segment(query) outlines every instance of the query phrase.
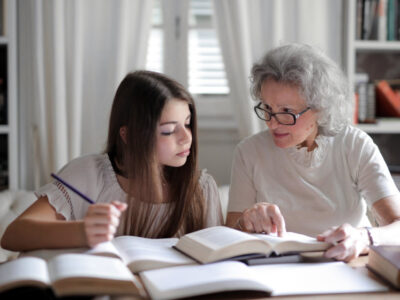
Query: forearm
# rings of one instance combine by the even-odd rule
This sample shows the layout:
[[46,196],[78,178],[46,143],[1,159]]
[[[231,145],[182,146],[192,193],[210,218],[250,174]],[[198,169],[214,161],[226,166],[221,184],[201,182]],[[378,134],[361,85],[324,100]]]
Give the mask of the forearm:
[[237,229],[241,229],[238,226],[238,221],[242,214],[241,212],[228,212],[228,213],[225,226]]
[[1,241],[1,246],[6,249],[14,251],[27,251],[39,249],[72,248],[87,247],[87,243],[85,235],[83,221],[67,221],[59,220],[45,221],[34,219],[21,219],[9,225]]
[[394,245],[400,245],[400,220],[397,220],[390,224],[383,226],[379,227],[375,227],[371,229],[372,239],[373,237],[374,244],[379,245],[383,245],[387,244]]

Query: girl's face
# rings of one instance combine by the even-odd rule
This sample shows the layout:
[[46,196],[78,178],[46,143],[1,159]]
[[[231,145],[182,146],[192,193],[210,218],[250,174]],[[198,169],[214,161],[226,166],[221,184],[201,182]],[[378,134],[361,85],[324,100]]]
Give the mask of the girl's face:
[[[318,132],[317,119],[317,113],[310,109],[297,118],[295,125],[283,125],[277,122],[276,118],[272,117],[270,121],[265,121],[272,135],[276,146],[283,148],[287,148],[295,146],[303,147],[307,147],[309,151],[313,150],[316,147],[314,142]],[[273,113],[282,112],[290,112],[294,114],[298,114],[307,108],[306,100],[299,93],[298,87],[278,82],[270,78],[263,82],[261,89],[261,98],[265,109]]]
[[164,166],[179,167],[184,165],[189,155],[192,141],[192,134],[190,126],[191,118],[191,113],[189,109],[189,105],[186,101],[178,99],[171,99],[166,104],[163,109],[157,130],[157,156],[159,164]]

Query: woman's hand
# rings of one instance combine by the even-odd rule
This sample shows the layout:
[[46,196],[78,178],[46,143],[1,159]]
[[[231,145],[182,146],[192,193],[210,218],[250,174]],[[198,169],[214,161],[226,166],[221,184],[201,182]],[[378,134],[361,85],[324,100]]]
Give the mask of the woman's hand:
[[240,229],[247,232],[264,233],[270,234],[271,233],[277,233],[278,236],[282,236],[286,231],[285,222],[283,217],[277,205],[263,202],[264,203],[257,203],[252,207],[244,211],[238,220],[236,228]]
[[347,262],[357,257],[363,253],[367,253],[369,244],[369,239],[367,231],[365,228],[356,228],[349,224],[344,224],[340,226],[332,228],[317,236],[317,240],[326,242],[331,243],[334,245],[325,252],[325,257],[330,258],[334,258],[338,260],[342,260]]
[[88,246],[93,247],[98,244],[113,239],[119,224],[119,219],[123,211],[127,208],[127,204],[116,201],[109,203],[99,204],[95,204],[90,206],[84,219],[84,228],[87,242]]

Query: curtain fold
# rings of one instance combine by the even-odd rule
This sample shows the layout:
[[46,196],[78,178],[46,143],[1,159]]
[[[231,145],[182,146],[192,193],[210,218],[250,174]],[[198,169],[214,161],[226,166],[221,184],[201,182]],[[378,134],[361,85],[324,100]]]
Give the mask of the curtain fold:
[[151,26],[151,18],[152,0],[32,0],[19,2],[18,9],[19,17],[19,37],[20,77],[20,114],[24,120],[21,132],[22,152],[28,165],[21,173],[21,186],[25,188],[36,188],[48,181],[50,173],[58,170],[70,160],[83,154],[101,152],[104,148],[107,134],[109,113],[116,88],[128,71],[144,68],[147,42]]
[[230,97],[232,101],[240,137],[242,138],[255,133],[265,127],[257,118],[252,108],[256,103],[250,98],[250,85],[249,78],[252,64],[257,61],[269,50],[277,46],[292,42],[307,43],[318,47],[325,51],[332,59],[341,64],[341,39],[342,1],[316,0],[253,0],[249,1],[243,0],[214,0],[215,19],[231,93]]

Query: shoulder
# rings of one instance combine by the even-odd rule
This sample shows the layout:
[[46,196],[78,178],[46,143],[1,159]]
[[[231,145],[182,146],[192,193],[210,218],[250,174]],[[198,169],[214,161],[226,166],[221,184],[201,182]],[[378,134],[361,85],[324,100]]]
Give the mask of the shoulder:
[[368,149],[374,149],[376,146],[371,137],[365,132],[355,126],[349,125],[342,132],[338,133],[336,137],[335,136],[336,143],[340,145],[346,149],[346,151],[364,151]]
[[61,178],[66,180],[69,184],[75,184],[76,186],[80,186],[84,185],[91,188],[98,187],[104,185],[105,177],[110,164],[108,158],[107,154],[92,154],[79,157],[72,160],[63,167],[58,173]]
[[213,177],[208,173],[206,169],[202,169],[200,174],[199,183],[203,191],[212,188],[216,188],[217,190],[217,186],[216,182]]
[[109,161],[107,154],[89,154],[91,155],[86,155],[76,158],[72,160],[63,167],[58,173],[68,177],[72,177],[77,176],[79,177],[84,176],[85,179],[89,179],[93,177],[97,177],[102,176],[106,169]]
[[271,136],[269,130],[265,130],[258,133],[248,137],[242,140],[236,147],[235,151],[238,152],[245,152],[249,154],[255,154],[261,150],[265,154],[265,150],[271,148],[273,145],[273,141]]

